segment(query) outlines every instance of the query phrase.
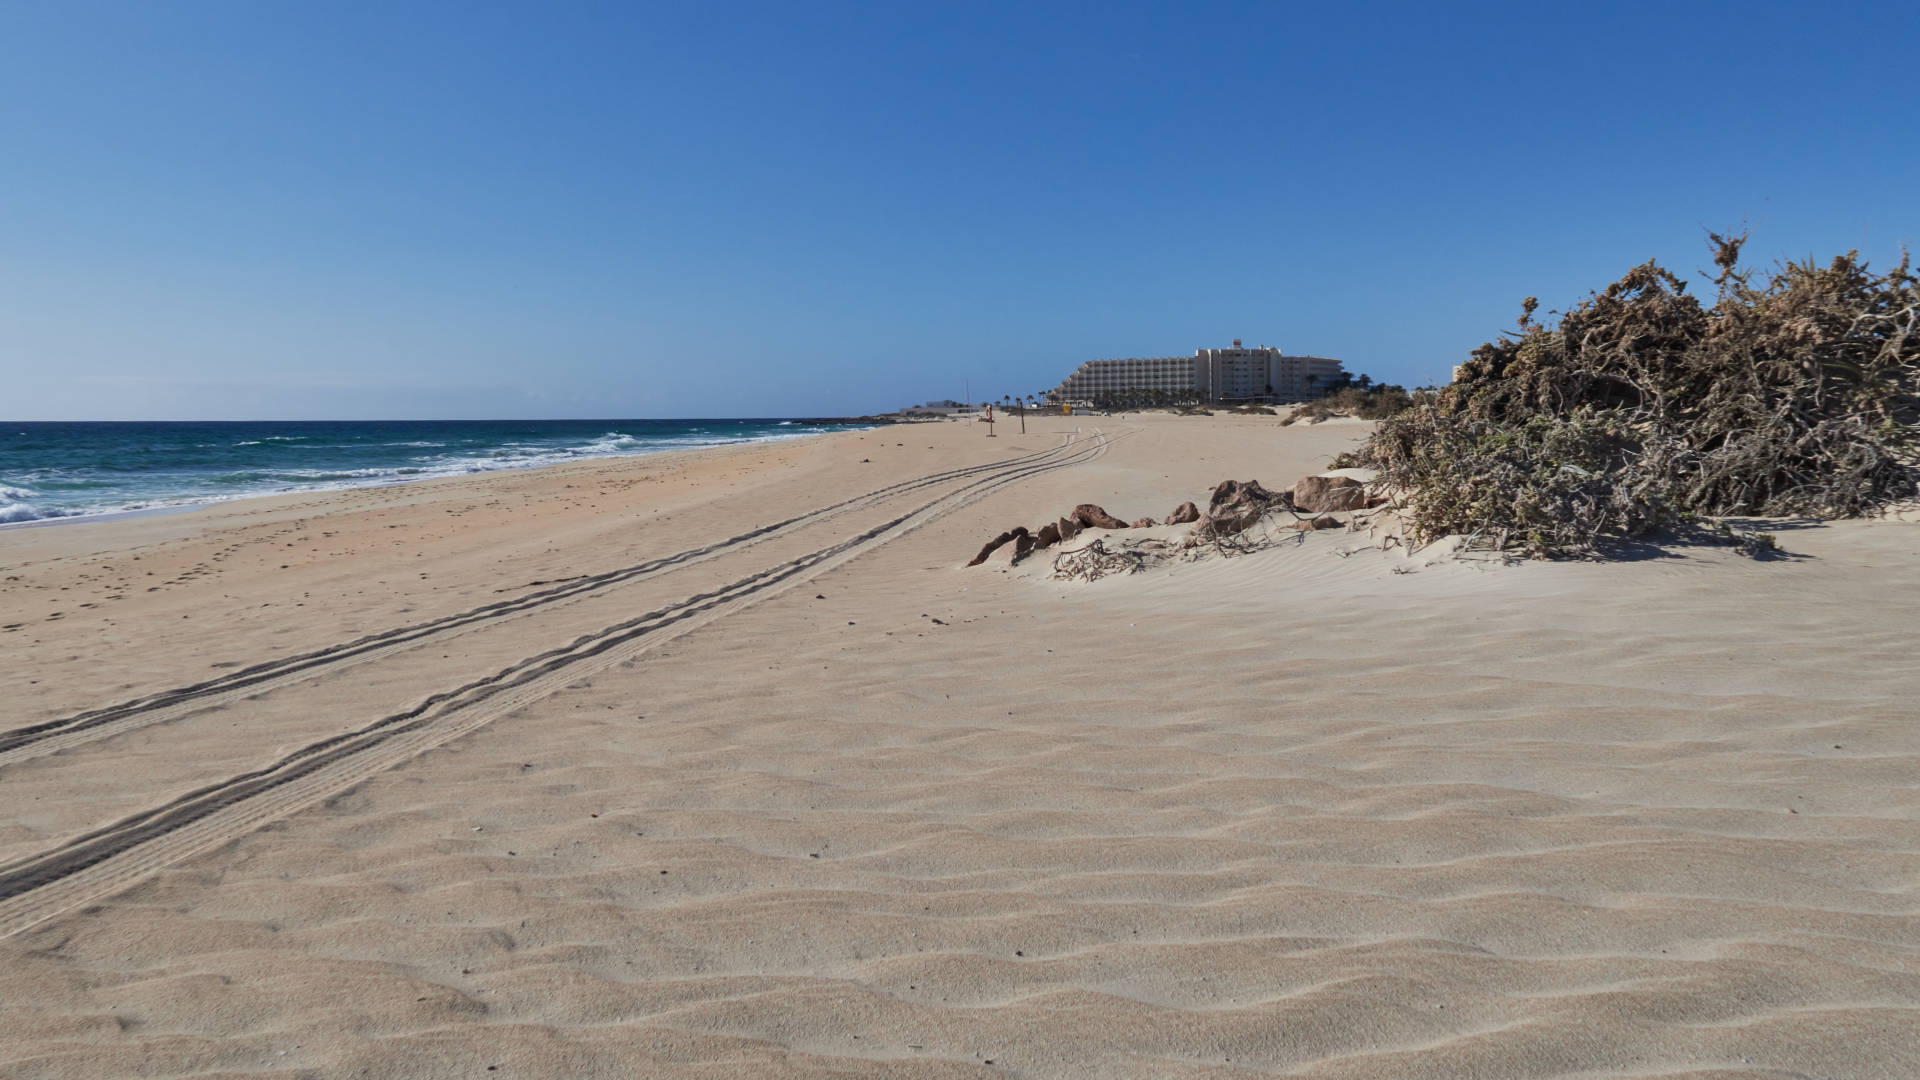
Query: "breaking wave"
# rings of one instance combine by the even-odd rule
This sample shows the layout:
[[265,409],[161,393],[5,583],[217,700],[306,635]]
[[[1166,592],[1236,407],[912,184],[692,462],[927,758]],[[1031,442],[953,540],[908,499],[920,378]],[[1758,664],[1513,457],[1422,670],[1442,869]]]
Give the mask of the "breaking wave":
[[531,468],[574,461],[790,439],[830,429],[788,420],[621,421],[620,422],[514,421],[170,424],[52,423],[8,426],[26,429],[0,433],[0,525],[191,506],[255,496],[400,484],[439,477]]

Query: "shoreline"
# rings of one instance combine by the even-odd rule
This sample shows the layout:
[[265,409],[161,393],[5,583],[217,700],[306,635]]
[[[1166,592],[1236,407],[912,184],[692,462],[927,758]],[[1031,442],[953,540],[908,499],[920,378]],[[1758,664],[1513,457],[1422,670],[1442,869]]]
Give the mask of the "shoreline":
[[[423,475],[370,478],[363,482],[327,481],[308,486],[292,485],[276,490],[190,498],[156,505],[57,514],[14,521],[0,521],[0,531],[105,522],[162,514],[191,513],[250,500],[408,486],[435,481],[530,471],[585,462],[641,458],[660,454],[694,453],[731,447],[773,444],[815,436],[882,426],[870,418],[844,419],[740,418],[749,422],[803,425],[835,429],[742,438],[700,446],[647,448],[629,451],[580,454],[567,459],[440,472],[423,471]],[[670,423],[711,423],[723,421],[691,418]],[[142,421],[127,421],[129,425],[150,423]]]
[[[18,521],[0,522],[0,532],[122,520],[164,515],[191,513],[229,500],[217,500],[198,503],[85,513],[68,514],[42,518],[35,518]],[[257,496],[235,496],[234,499],[248,498]]]

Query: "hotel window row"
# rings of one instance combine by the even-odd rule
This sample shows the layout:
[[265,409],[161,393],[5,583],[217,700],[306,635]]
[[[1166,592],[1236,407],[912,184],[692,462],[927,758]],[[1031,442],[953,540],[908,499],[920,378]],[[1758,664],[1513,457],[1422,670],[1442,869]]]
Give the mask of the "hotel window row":
[[1250,401],[1298,401],[1320,396],[1344,373],[1340,361],[1327,357],[1286,355],[1273,348],[1240,348],[1200,350],[1192,357],[1123,358],[1094,360],[1084,363],[1049,393],[1049,400],[1064,401],[1096,399],[1134,392],[1152,391],[1194,393],[1207,402]]

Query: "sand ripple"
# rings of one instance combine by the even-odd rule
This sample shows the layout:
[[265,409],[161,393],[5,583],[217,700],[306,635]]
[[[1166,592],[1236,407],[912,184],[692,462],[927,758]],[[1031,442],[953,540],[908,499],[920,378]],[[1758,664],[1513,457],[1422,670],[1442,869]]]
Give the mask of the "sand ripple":
[[[674,648],[565,691],[289,819],[171,869],[105,904],[0,943],[4,1076],[285,1074],[401,1076],[721,1076],[1878,1077],[1920,1076],[1919,744],[1912,628],[1879,594],[1920,584],[1913,562],[1864,581],[1831,570],[1907,549],[1912,532],[1835,529],[1806,567],[1736,561],[1521,568],[1490,587],[1474,571],[1398,574],[1326,557],[1303,579],[1286,560],[1054,593],[1015,578],[928,568],[925,548],[898,544],[797,594],[696,632]],[[973,531],[944,525],[927,542],[955,546]]]

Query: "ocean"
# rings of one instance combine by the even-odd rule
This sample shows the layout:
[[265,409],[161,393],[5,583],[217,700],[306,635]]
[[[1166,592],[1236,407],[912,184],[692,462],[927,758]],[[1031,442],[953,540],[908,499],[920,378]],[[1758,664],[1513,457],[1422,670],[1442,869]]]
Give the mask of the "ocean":
[[259,495],[395,484],[433,477],[525,468],[569,461],[776,440],[836,429],[779,419],[628,420],[565,421],[175,422],[0,422],[0,525],[195,505]]

